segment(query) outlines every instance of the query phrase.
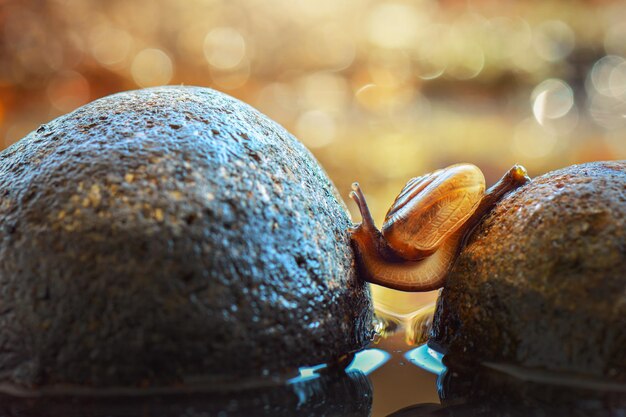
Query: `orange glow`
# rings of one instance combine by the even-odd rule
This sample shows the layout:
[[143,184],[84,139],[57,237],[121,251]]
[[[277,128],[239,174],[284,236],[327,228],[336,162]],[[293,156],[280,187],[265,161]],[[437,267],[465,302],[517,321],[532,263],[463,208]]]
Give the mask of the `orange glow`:
[[[142,0],[130,2],[119,0],[23,0],[3,3],[0,13],[0,142],[6,147],[49,120],[100,97],[121,91],[164,84],[200,85],[221,90],[251,104],[293,132],[318,158],[345,198],[353,181],[358,180],[368,192],[368,201],[378,224],[406,179],[458,162],[474,163],[484,171],[488,185],[517,161],[528,168],[532,176],[563,166],[592,159],[626,159],[626,3],[617,1],[581,2],[550,0],[539,2],[451,1],[269,0],[261,2],[242,0]],[[357,207],[347,204],[356,216]],[[417,300],[412,298],[400,310]]]

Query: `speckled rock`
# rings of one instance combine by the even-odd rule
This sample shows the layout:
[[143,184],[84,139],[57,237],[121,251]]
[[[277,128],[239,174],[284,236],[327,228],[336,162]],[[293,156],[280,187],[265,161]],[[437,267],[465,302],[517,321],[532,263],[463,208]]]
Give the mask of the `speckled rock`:
[[346,210],[332,183],[308,151],[288,132],[252,108],[228,96],[209,89],[192,87],[164,87],[122,93],[100,99],[43,126],[0,154],[0,379],[27,386],[66,383],[98,386],[117,385],[162,385],[186,383],[197,378],[270,374],[303,365],[324,362],[365,346],[371,339],[371,303],[367,287],[356,278],[347,227],[351,224]]
[[438,301],[430,344],[452,354],[460,354],[480,360],[507,361],[525,366],[626,380],[626,233],[626,161],[582,164],[545,174],[504,198],[484,221],[462,253]]

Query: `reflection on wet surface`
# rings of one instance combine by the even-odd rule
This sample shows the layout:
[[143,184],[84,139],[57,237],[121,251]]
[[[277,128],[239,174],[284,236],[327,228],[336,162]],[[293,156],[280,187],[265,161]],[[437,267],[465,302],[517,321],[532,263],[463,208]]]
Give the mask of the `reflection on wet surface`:
[[7,417],[158,417],[258,416],[366,416],[371,414],[372,391],[370,382],[365,374],[357,370],[347,372],[321,373],[317,376],[290,383],[259,385],[234,389],[212,386],[197,390],[143,395],[92,396],[86,395],[75,396],[61,395],[33,398],[22,398],[5,395],[0,396],[0,416]]
[[445,367],[442,362],[443,355],[426,345],[421,346],[411,350],[405,354],[405,357],[419,367],[434,374],[438,375],[445,371]]
[[626,416],[626,384],[583,377],[579,375],[556,374],[551,372],[525,369],[511,365],[490,363],[478,364],[470,364],[449,356],[443,356],[425,345],[409,351],[407,355],[415,365],[438,373],[437,386],[440,404],[413,404],[390,415],[396,417],[425,416],[512,416]]
[[370,349],[358,353],[345,369],[324,365],[299,369],[297,375],[286,378],[215,384],[159,390],[92,392],[71,393],[66,387],[37,396],[23,397],[5,394],[0,396],[0,417],[50,417],[54,416],[81,417],[128,417],[287,416],[393,416],[397,417],[438,416],[626,416],[626,384],[585,379],[578,376],[553,374],[527,370],[500,364],[469,365],[439,353],[425,345],[413,348],[405,344],[403,334],[399,333],[376,344]]

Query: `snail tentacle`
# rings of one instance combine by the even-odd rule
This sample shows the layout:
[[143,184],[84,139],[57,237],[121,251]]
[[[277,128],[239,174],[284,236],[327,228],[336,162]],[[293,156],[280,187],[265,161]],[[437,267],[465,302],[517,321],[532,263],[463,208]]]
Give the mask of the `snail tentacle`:
[[376,226],[372,215],[367,205],[365,197],[358,183],[352,183],[352,191],[350,195],[357,205],[361,214],[362,222],[349,229],[352,240],[356,247],[355,249],[358,253],[363,247],[363,251],[380,254],[386,259],[391,262],[397,262],[402,260],[401,256],[394,251],[387,243],[383,236]]
[[362,191],[358,182],[354,182],[352,185],[352,190],[349,196],[354,200],[358,207],[362,218],[362,227],[376,229],[375,223],[368,206],[367,205],[365,197]]

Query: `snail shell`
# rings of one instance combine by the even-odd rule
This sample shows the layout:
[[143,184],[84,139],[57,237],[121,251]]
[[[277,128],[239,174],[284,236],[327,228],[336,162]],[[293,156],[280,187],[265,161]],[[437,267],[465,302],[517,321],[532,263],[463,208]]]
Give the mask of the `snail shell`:
[[441,287],[464,242],[483,216],[489,212],[504,195],[530,181],[525,169],[516,164],[495,184],[485,192],[485,180],[483,174],[476,166],[469,164],[457,164],[423,176],[411,179],[401,191],[386,215],[381,233],[376,227],[358,183],[353,183],[353,192],[349,195],[358,205],[363,221],[350,230],[361,276],[368,281],[391,288],[407,291],[427,291]]
[[382,234],[391,248],[402,255],[404,259],[418,260],[435,252],[445,240],[460,228],[475,211],[485,192],[485,179],[480,169],[473,164],[457,164],[420,177],[411,179],[402,190],[387,213],[382,228]]

